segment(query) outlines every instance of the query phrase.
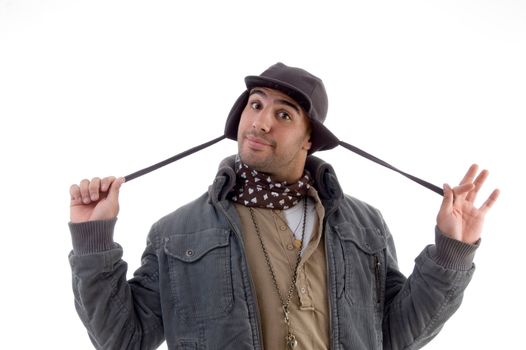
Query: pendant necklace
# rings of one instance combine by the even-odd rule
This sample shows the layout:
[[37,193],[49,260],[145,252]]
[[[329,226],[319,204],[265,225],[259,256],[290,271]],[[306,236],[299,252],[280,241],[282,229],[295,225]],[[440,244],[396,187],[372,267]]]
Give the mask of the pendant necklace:
[[261,234],[255,218],[254,210],[248,206],[255,229],[257,235],[263,252],[268,269],[271,275],[272,281],[281,303],[283,313],[284,321],[287,327],[287,334],[285,338],[285,344],[287,349],[290,350],[295,349],[298,343],[294,334],[289,315],[289,309],[288,309],[297,279],[297,271],[301,258],[301,253],[303,245],[305,233],[307,206],[307,199],[305,196],[304,201],[303,223],[301,241],[293,273],[291,284],[289,288],[286,300],[283,297],[277,284],[277,280],[266,248],[263,242]]

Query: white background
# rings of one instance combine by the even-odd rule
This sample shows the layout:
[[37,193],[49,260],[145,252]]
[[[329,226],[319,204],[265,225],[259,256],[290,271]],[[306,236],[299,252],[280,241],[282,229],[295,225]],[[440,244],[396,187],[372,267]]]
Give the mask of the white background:
[[[221,135],[228,110],[244,88],[244,75],[258,74],[277,61],[307,69],[324,80],[331,100],[327,125],[340,138],[437,185],[458,182],[473,161],[492,172],[481,197],[497,186],[503,193],[487,218],[482,246],[476,256],[477,271],[461,307],[427,349],[517,349],[523,340],[524,290],[524,128],[526,85],[526,4],[521,1],[502,0],[470,1],[350,1],[338,3],[317,1],[142,1],[0,0],[0,46],[1,258],[2,274],[0,306],[3,349],[92,349],[91,345],[74,308],[68,257],[71,245],[68,229],[69,184],[94,176],[125,175]],[[401,176],[340,148],[317,155],[333,163],[345,191],[381,209],[396,240],[401,270],[409,275],[418,252],[433,241],[435,216],[442,198]],[[236,143],[227,139],[213,147],[123,186],[121,193],[121,210],[115,239],[123,245],[131,273],[138,266],[149,227],[157,219],[204,192],[211,181],[221,158],[236,151]]]

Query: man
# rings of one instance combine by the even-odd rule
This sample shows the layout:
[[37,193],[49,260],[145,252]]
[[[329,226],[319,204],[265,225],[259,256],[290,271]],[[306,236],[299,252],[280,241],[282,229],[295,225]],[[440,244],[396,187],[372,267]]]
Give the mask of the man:
[[458,307],[474,270],[472,259],[479,244],[484,216],[497,199],[499,190],[494,191],[479,209],[472,204],[488,173],[471,166],[458,187],[444,186],[444,199],[437,217],[436,243],[425,248],[416,259],[414,272],[406,279],[398,270],[392,237],[378,210],[355,198],[343,194],[332,167],[310,154],[335,147],[339,141],[323,124],[327,111],[327,96],[321,80],[304,70],[277,63],[258,76],[245,78],[247,89],[236,101],[227,120],[225,135],[238,141],[238,155],[225,159],[207,193],[163,218],[152,226],[140,267],[130,281],[126,281],[126,265],[122,258],[122,248],[111,238],[119,209],[118,196],[124,178],[96,178],[71,187],[71,229],[73,244],[70,260],[73,272],[73,286],[77,310],[95,346],[102,349],[154,349],[166,339],[169,349],[417,349],[429,342]]

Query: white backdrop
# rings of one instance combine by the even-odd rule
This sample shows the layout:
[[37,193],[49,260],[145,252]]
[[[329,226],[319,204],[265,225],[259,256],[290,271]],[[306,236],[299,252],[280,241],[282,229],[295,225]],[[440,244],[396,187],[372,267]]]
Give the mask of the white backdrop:
[[[244,87],[243,76],[261,72],[276,61],[305,68],[324,79],[330,98],[327,126],[342,139],[437,185],[458,182],[473,161],[492,172],[482,197],[498,186],[503,192],[487,219],[483,242],[476,257],[477,271],[459,310],[427,349],[519,349],[524,323],[524,223],[523,151],[525,146],[523,120],[526,115],[526,3],[512,0],[452,1],[352,1],[337,3],[314,1],[144,1],[0,0],[0,118],[2,252],[0,256],[3,273],[0,303],[3,349],[92,349],[91,344],[74,309],[67,255],[72,247],[67,227],[69,184],[94,176],[125,175],[222,134],[227,112]],[[435,216],[442,198],[402,177],[340,148],[317,155],[333,163],[346,192],[373,204],[382,211],[394,235],[402,271],[410,274],[415,256],[433,240]],[[236,152],[235,142],[225,140],[213,147],[123,186],[116,240],[124,246],[131,273],[138,266],[149,227],[157,219],[201,194],[212,180],[220,158]],[[189,175],[188,169],[200,169]]]

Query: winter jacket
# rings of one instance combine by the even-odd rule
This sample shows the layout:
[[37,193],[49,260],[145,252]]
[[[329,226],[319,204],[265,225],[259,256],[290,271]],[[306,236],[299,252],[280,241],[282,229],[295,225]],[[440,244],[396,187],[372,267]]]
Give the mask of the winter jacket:
[[[248,268],[238,214],[233,203],[226,198],[237,179],[233,169],[234,157],[223,160],[213,183],[207,193],[156,222],[149,233],[141,265],[130,281],[126,280],[127,265],[122,259],[122,247],[113,241],[113,230],[116,220],[98,221],[70,225],[74,249],[70,255],[76,309],[97,349],[156,349],[165,339],[169,349],[263,349],[255,290]],[[343,193],[332,167],[318,158],[309,155],[306,167],[312,174],[326,213],[323,224],[330,316],[330,349],[418,349],[431,340],[460,305],[464,291],[474,271],[472,260],[477,247],[448,238],[436,229],[436,243],[425,248],[416,259],[414,270],[408,279],[399,271],[392,237],[379,211],[366,203]]]

